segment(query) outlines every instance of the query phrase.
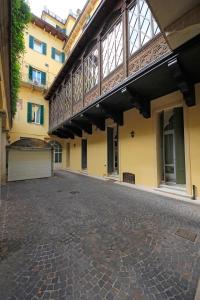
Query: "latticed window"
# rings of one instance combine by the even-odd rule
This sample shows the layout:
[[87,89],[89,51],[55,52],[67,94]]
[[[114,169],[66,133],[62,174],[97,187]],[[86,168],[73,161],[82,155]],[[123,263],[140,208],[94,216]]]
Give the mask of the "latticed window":
[[152,39],[156,34],[160,32],[158,25],[153,17],[149,8],[145,0],[136,0],[133,5],[129,10],[129,51],[130,55],[131,55],[144,45],[146,43]]
[[83,88],[82,82],[83,84],[82,75],[82,66],[80,65],[73,75],[73,102],[76,103],[82,100],[83,96],[83,95],[82,86]]
[[65,103],[64,101],[65,110],[67,113],[71,110],[72,98],[71,80],[68,80],[65,86]]
[[84,92],[86,93],[90,91],[98,82],[98,51],[96,47],[95,47],[85,59],[84,62]]
[[103,78],[105,77],[123,62],[123,37],[122,22],[120,19],[120,21],[116,23],[116,24],[106,36],[103,41],[102,44],[102,51],[103,71]]

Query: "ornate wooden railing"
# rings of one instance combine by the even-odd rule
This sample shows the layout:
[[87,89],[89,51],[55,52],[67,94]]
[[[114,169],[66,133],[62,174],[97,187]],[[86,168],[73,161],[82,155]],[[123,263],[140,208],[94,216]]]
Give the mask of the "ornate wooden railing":
[[[104,95],[117,85],[130,76],[132,76],[142,69],[170,52],[170,50],[163,36],[159,31],[157,24],[155,22],[145,1],[140,0],[133,5],[129,5],[123,4],[120,9],[120,14],[115,20],[112,25],[105,30],[105,22],[103,28],[94,39],[94,45],[89,49],[83,49],[83,55],[77,59],[77,64],[70,72],[64,80],[53,96],[50,101],[50,114],[49,127],[51,131],[59,125],[66,121],[71,117],[97,100],[102,95]],[[141,23],[139,28],[137,22],[139,15]],[[144,21],[147,24],[144,26]],[[138,4],[137,10],[135,8]]]

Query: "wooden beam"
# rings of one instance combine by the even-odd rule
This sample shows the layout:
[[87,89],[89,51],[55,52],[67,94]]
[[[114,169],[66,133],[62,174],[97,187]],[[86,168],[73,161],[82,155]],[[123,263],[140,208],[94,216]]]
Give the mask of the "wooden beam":
[[116,123],[121,126],[123,126],[123,112],[116,111],[116,110],[107,105],[103,104],[97,104],[96,107],[101,109],[102,111],[103,112],[111,117],[111,119],[113,119],[115,123]]
[[87,134],[92,134],[92,125],[89,123],[79,121],[75,120],[71,120],[69,124],[70,124],[80,129],[81,130],[85,131]]
[[99,117],[100,118],[95,118],[95,117],[89,114],[85,113],[83,115],[88,121],[94,125],[99,129],[103,131],[105,131],[105,118]]
[[62,129],[58,129],[55,131],[56,135],[64,136],[62,137],[64,138],[69,138],[74,139],[74,134],[68,130],[65,130],[63,127]]
[[82,137],[82,130],[76,127],[77,126],[68,125],[64,125],[65,130],[66,129],[73,134],[79,137]]
[[124,96],[128,98],[128,99],[133,105],[140,113],[144,118],[150,118],[151,116],[151,108],[150,101],[146,99],[138,93],[136,92],[131,91],[128,87],[126,87],[122,89],[121,92]]
[[195,91],[194,84],[191,83],[186,74],[182,69],[179,63],[177,58],[175,58],[170,61],[169,60],[168,66],[172,76],[174,79],[178,88],[181,92],[183,95],[185,102],[187,106],[194,106],[195,104]]

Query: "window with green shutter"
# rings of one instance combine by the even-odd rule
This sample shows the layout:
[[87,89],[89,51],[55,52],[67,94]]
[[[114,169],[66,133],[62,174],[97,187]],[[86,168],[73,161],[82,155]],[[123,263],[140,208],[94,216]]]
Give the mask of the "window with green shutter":
[[62,63],[64,63],[65,59],[65,54],[66,53],[62,52]]
[[46,73],[45,72],[41,72],[41,83],[42,85],[46,85]]
[[33,70],[32,66],[29,66],[29,80],[31,80],[32,82],[33,78]]
[[53,47],[52,46],[51,52],[51,56],[54,60],[55,59],[55,55],[56,49]]
[[30,123],[41,125],[45,124],[44,123],[44,106],[42,105],[32,103],[28,102],[27,107],[27,122]]
[[29,103],[28,101],[27,106],[27,121],[28,123],[32,123],[32,103]]
[[44,123],[44,107],[42,104],[40,107],[40,124],[43,125]]
[[41,44],[44,46],[42,46],[43,50],[43,54],[46,55],[47,49],[47,44],[45,43]]
[[33,49],[34,44],[34,40],[33,36],[29,35],[29,48]]

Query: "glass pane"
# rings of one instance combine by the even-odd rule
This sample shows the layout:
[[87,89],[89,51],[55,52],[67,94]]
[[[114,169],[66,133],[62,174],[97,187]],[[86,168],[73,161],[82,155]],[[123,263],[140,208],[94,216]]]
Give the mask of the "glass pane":
[[130,10],[129,11],[129,40],[130,54],[132,54],[139,49],[139,40],[138,23],[138,8],[137,4]]
[[36,40],[34,40],[34,50],[38,51],[38,52],[42,53],[42,43]]
[[84,62],[84,75],[85,83],[84,88],[85,86],[85,92],[87,92],[97,84],[98,80],[98,50],[96,49],[94,49],[87,57]]
[[116,67],[122,63],[123,61],[123,37],[122,22],[120,22],[116,27],[115,31],[116,33]]
[[73,99],[75,103],[80,102],[78,101],[82,100],[82,66],[79,66],[79,67],[76,71],[73,76]]
[[141,40],[141,46],[142,46],[152,38],[152,34],[151,23],[151,13],[149,8],[147,4],[144,0],[140,0],[139,4],[140,6],[140,22]]

